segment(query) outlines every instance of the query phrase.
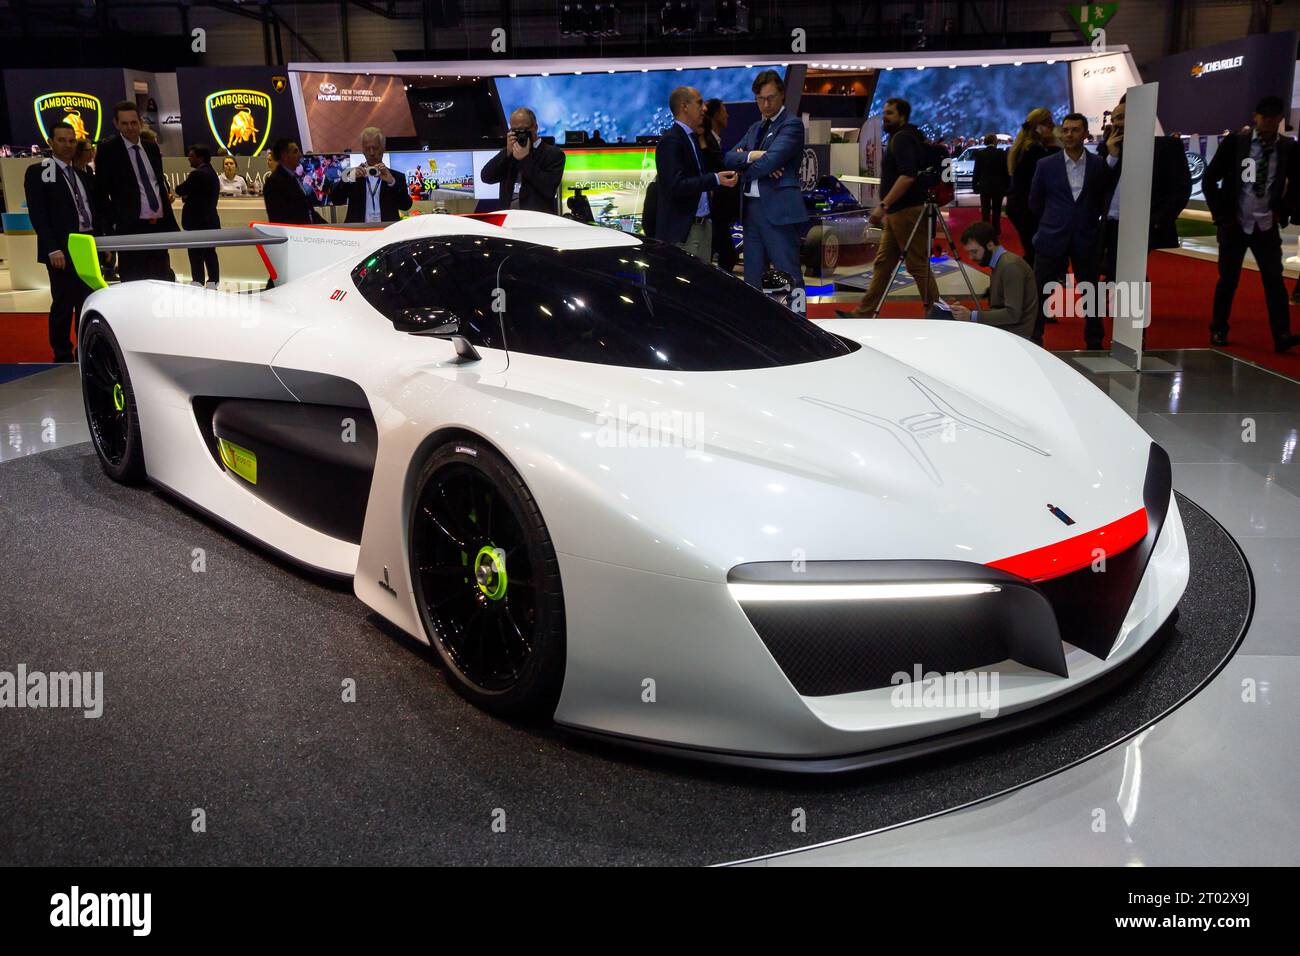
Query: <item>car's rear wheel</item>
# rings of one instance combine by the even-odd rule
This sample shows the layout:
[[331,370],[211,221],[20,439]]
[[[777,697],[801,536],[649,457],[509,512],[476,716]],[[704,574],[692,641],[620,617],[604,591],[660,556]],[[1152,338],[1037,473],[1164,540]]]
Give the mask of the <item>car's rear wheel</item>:
[[127,484],[138,484],[146,478],[140,428],[134,392],[120,348],[106,321],[100,315],[90,315],[83,326],[80,339],[79,358],[83,397],[91,439],[103,470],[113,480]]
[[455,687],[475,704],[496,713],[511,717],[550,718],[558,701],[565,667],[565,619],[558,561],[539,508],[518,473],[488,443],[460,437],[437,448],[422,468],[417,483],[409,535],[411,577],[425,632],[444,661]]

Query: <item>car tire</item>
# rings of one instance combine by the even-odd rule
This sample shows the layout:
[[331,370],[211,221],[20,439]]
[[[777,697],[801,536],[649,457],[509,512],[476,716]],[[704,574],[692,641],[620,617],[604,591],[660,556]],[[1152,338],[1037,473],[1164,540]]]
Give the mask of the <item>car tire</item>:
[[82,325],[78,353],[84,405],[92,443],[104,472],[116,482],[131,485],[142,483],[146,477],[141,431],[135,396],[128,371],[119,345],[110,327],[102,316],[91,313]]
[[411,581],[424,632],[443,661],[454,688],[474,704],[490,712],[510,718],[548,720],[553,716],[563,683],[566,654],[564,603],[558,560],[539,507],[518,472],[487,441],[459,437],[436,448],[422,466],[416,481],[408,533]]

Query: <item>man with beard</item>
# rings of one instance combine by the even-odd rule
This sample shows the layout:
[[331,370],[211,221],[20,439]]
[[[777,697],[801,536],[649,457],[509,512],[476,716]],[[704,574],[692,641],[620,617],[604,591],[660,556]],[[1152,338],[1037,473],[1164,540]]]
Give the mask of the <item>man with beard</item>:
[[999,327],[1025,338],[1032,338],[1040,300],[1033,270],[1023,258],[1007,250],[999,244],[997,235],[990,222],[978,221],[964,229],[960,240],[969,258],[978,265],[992,271],[988,293],[989,308],[973,311],[959,304],[950,306],[954,319],[974,321]]

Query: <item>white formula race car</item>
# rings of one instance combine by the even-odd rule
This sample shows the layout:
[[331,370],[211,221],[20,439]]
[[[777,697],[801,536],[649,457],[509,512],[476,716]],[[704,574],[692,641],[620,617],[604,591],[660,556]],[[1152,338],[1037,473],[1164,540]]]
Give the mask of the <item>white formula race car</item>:
[[[93,444],[107,474],[122,482],[150,481],[269,549],[317,571],[351,578],[359,600],[437,651],[454,686],[482,708],[676,753],[799,770],[846,769],[942,747],[1053,715],[1137,665],[1177,606],[1188,579],[1188,551],[1165,453],[1103,393],[1049,352],[993,327],[945,321],[810,321],[668,245],[535,212],[421,217],[374,229],[271,225],[162,237],[169,245],[258,244],[277,287],[245,295],[152,281],[102,287],[93,238],[74,239],[73,262],[93,286],[79,330],[80,365]],[[102,239],[99,248],[142,249],[160,238]]]

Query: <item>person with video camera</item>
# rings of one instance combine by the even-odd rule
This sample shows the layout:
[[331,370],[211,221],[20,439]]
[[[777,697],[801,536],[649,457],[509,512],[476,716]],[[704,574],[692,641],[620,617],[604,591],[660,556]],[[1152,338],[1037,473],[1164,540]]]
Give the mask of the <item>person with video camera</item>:
[[911,104],[901,98],[889,98],[885,103],[882,115],[882,129],[889,136],[882,160],[881,200],[869,215],[870,223],[881,227],[881,237],[868,289],[854,310],[836,310],[841,317],[866,317],[874,314],[885,294],[899,259],[903,259],[909,274],[917,285],[927,315],[938,298],[938,288],[930,267],[927,230],[924,223],[918,224],[927,202],[926,184],[936,175],[937,151],[928,144],[922,132],[910,122]]
[[511,129],[507,133],[505,147],[482,167],[482,180],[488,184],[500,184],[500,204],[503,209],[521,209],[557,214],[557,196],[563,175],[566,159],[564,152],[556,146],[542,141],[538,135],[538,125],[535,114],[530,108],[520,107],[512,112],[510,118]]
[[404,174],[390,169],[382,162],[387,140],[382,130],[372,126],[363,130],[359,139],[365,162],[344,172],[329,196],[330,205],[347,205],[346,223],[390,223],[399,221],[401,212],[411,209],[413,202]]

